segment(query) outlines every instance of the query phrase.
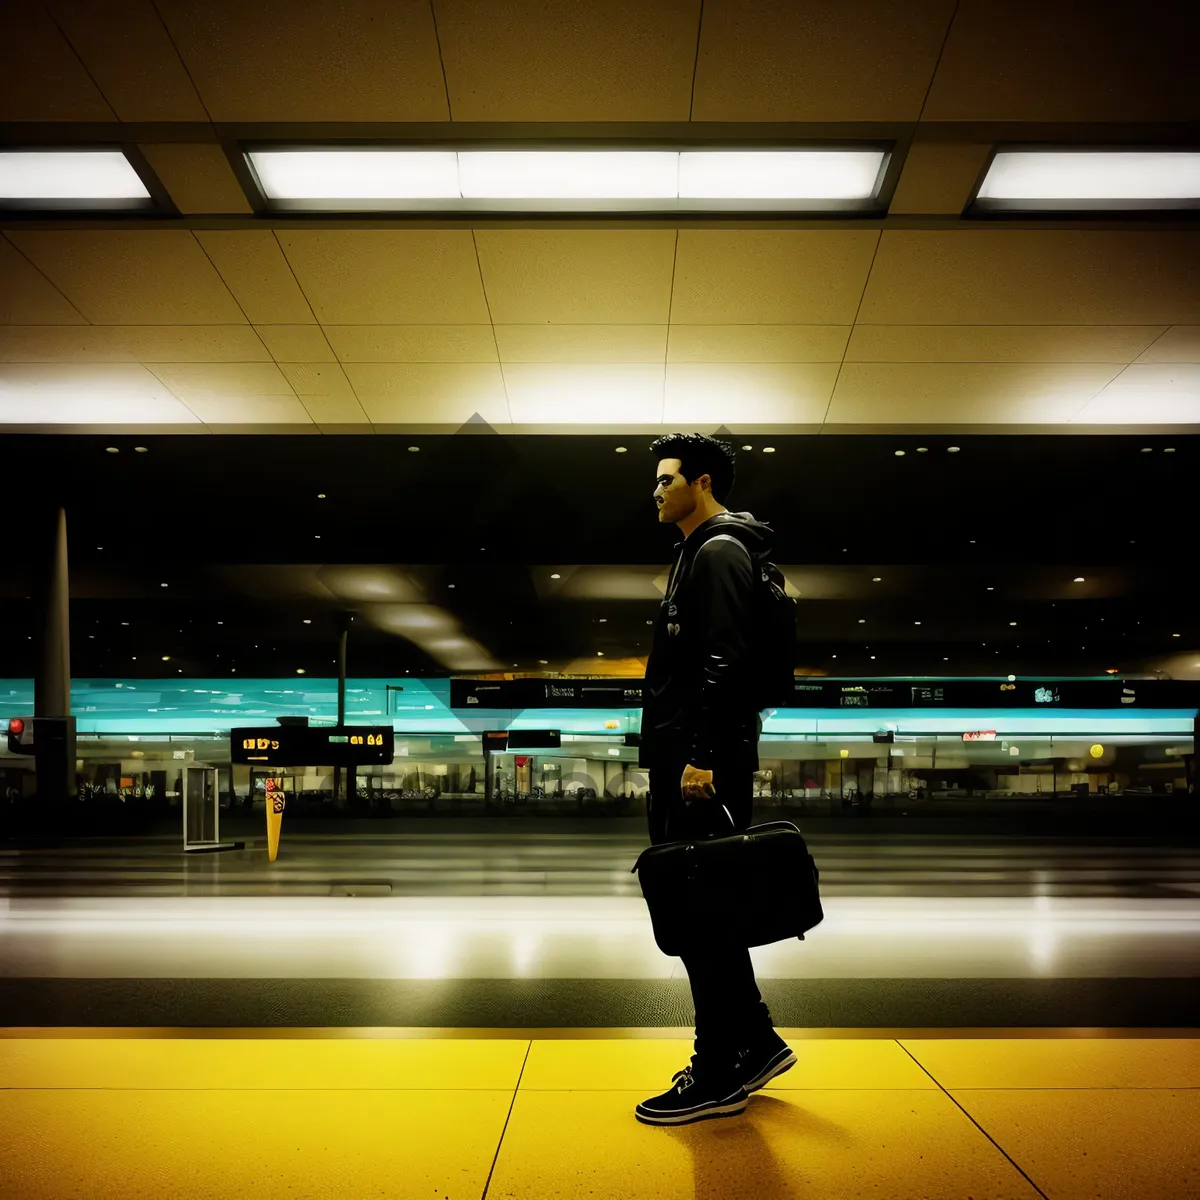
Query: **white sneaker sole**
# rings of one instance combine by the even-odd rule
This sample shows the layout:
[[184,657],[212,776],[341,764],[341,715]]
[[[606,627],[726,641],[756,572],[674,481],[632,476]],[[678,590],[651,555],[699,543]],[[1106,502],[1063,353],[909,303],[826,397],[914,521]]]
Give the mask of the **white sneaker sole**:
[[710,1118],[736,1115],[744,1111],[748,1103],[748,1097],[742,1097],[741,1099],[697,1110],[686,1111],[674,1114],[655,1114],[644,1112],[640,1107],[635,1109],[635,1116],[642,1123],[653,1125],[678,1125]]
[[772,1079],[784,1073],[792,1067],[797,1061],[795,1053],[788,1049],[779,1051],[779,1061],[772,1060],[764,1071],[755,1079],[747,1082],[743,1085],[745,1090],[748,1094],[760,1089]]

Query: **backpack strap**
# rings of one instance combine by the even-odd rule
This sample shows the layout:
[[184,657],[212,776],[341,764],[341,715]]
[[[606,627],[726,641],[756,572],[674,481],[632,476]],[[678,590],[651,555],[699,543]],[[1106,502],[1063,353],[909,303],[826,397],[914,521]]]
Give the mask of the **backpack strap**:
[[741,540],[729,534],[717,534],[707,539],[700,548],[701,549],[712,541],[721,540],[733,542],[744,550],[753,562],[753,557],[748,549]]
[[[723,540],[735,543],[745,552],[750,560],[752,568],[756,566],[754,557],[749,550],[741,540],[729,534],[722,533],[711,536],[704,541],[687,562],[686,568],[679,571],[666,598],[666,602],[670,603],[685,577],[689,576],[695,561],[695,557],[712,541]],[[757,574],[761,576],[762,572],[758,570]]]
[[764,577],[764,573],[755,560],[753,555],[741,540],[729,534],[717,534],[706,540],[704,544],[697,550],[697,554],[710,542],[718,540],[723,540],[735,543],[745,552],[750,560],[751,566],[756,576],[760,578]]

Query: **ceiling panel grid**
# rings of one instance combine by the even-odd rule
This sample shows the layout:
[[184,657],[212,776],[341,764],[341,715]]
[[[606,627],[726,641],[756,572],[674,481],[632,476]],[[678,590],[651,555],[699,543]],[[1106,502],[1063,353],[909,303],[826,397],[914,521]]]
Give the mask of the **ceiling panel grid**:
[[[1165,0],[1148,8],[1035,2],[835,0],[510,0],[348,0],[338,6],[225,0],[19,0],[0,9],[0,128],[9,140],[116,141],[135,144],[181,214],[146,220],[12,220],[0,244],[0,391],[9,428],[101,426],[123,427],[155,416],[200,430],[445,431],[476,421],[507,432],[654,429],[662,424],[751,431],[892,428],[1188,429],[1200,422],[1200,236],[1186,214],[1166,220],[974,220],[961,216],[994,145],[1003,141],[1194,142],[1200,102],[1189,52],[1195,5]],[[247,140],[463,135],[482,143],[536,132],[543,121],[549,137],[697,133],[704,139],[870,138],[894,143],[900,169],[886,218],[832,223],[770,219],[479,219],[474,230],[455,220],[255,217],[236,157]]]

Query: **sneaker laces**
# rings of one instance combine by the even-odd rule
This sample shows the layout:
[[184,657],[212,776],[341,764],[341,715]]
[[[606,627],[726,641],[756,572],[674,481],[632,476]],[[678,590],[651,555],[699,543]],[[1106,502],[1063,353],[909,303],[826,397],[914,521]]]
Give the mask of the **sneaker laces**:
[[[680,1085],[681,1090],[691,1086],[695,1083],[704,1081],[710,1078],[704,1066],[698,1065],[694,1055],[692,1062],[687,1066],[673,1075],[672,1082]],[[740,1061],[733,1069],[735,1074],[740,1071]]]

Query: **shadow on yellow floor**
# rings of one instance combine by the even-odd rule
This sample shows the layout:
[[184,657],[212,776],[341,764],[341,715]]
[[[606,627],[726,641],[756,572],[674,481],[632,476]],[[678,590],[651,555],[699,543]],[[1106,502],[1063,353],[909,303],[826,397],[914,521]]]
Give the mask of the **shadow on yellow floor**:
[[691,1053],[688,1039],[418,1038],[208,1038],[22,1037],[10,1030],[0,1040],[0,1191],[7,1200],[254,1196],[255,1200],[382,1196],[439,1200],[540,1200],[544,1197],[797,1200],[928,1197],[932,1200],[1194,1200],[1200,1193],[1200,1038],[808,1038],[795,1040],[797,1067],[753,1096],[742,1115],[673,1128],[643,1126],[633,1118],[634,1104],[661,1089]]

